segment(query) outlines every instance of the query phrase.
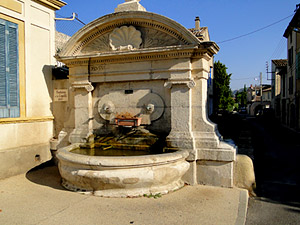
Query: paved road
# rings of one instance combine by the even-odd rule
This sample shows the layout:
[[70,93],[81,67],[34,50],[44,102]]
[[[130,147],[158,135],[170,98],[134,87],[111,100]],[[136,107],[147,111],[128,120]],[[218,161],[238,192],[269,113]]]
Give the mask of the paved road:
[[249,204],[246,225],[270,224],[274,225],[279,224],[300,224],[300,165],[299,161],[300,157],[300,136],[281,126],[278,123],[264,119],[255,119],[253,118],[248,120],[252,128],[252,140],[254,151],[254,164],[257,186],[257,197],[249,199]]

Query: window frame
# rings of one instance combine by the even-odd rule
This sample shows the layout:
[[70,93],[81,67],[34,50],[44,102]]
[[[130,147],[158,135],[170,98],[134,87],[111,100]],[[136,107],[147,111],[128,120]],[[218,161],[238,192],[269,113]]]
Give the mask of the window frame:
[[19,42],[18,33],[18,24],[11,22],[6,20],[0,19],[0,25],[3,29],[3,33],[0,34],[2,44],[4,44],[1,49],[2,60],[0,61],[1,65],[2,75],[1,81],[2,90],[0,90],[2,94],[0,97],[0,118],[16,118],[20,117],[20,102],[19,79],[19,61],[18,40]]
[[25,93],[26,88],[25,83],[25,36],[25,30],[24,21],[5,15],[0,13],[0,19],[4,20],[8,22],[14,23],[18,25],[18,33],[17,37],[18,43],[18,76],[19,98],[19,116],[17,117],[0,117],[0,124],[3,123],[9,123],[17,121],[22,120],[27,117],[26,116],[26,97]]

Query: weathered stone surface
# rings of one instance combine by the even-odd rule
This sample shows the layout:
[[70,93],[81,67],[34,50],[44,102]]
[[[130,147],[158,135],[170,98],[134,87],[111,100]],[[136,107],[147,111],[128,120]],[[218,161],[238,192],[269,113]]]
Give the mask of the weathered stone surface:
[[207,185],[216,186],[229,187],[233,187],[233,162],[211,161],[206,161],[200,160],[198,161],[197,162],[197,175],[198,183]]
[[251,159],[251,158],[246,155],[242,155],[238,154],[235,162],[234,163],[234,167],[233,172],[234,170],[233,178],[234,182],[234,186],[245,189],[247,189],[249,193],[253,195],[254,193],[254,189],[256,185],[254,170],[253,163]]
[[96,157],[76,154],[69,151],[79,147],[79,144],[72,145],[58,150],[57,157],[59,160],[59,170],[63,180],[63,186],[70,190],[89,193],[99,196],[119,197],[136,196],[141,196],[144,194],[165,194],[171,191],[181,188],[184,184],[181,178],[185,174],[189,167],[189,163],[184,160],[188,155],[187,151],[179,151],[172,153],[146,156],[116,157]]
[[126,0],[125,3],[123,3],[119,5],[118,6],[115,10],[115,12],[130,11],[146,11],[146,9],[138,2],[141,0]]

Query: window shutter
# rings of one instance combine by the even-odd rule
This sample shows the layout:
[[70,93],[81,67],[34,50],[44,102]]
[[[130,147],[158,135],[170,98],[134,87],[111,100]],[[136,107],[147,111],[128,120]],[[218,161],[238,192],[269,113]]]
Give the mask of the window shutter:
[[0,118],[16,117],[20,116],[19,90],[18,51],[18,25],[14,23],[4,20],[0,19]]
[[8,66],[9,70],[8,71],[9,94],[8,95],[10,110],[10,117],[18,117],[20,116],[19,105],[19,97],[18,66],[18,33],[17,26],[14,24],[9,24],[8,48],[9,53],[8,56],[8,62],[9,60]]
[[300,79],[300,52],[296,54],[296,79]]
[[6,27],[4,21],[1,21],[0,19],[0,118],[7,117],[8,117],[7,100],[7,90],[6,71],[6,53],[5,55],[6,49],[6,41],[5,36]]

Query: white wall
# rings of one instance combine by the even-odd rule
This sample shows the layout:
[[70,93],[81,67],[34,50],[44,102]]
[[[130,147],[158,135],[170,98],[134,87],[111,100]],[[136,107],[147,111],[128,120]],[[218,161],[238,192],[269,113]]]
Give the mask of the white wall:
[[[19,12],[11,9],[0,2],[0,15],[8,16],[18,20],[24,24],[25,57],[24,67],[25,65],[25,80],[19,84],[24,86],[25,90],[22,94],[24,100],[20,104],[25,106],[20,118],[0,118],[0,159],[1,168],[0,179],[23,172],[51,158],[49,142],[53,135],[53,118],[51,109],[52,97],[52,73],[50,65],[55,65],[55,61],[54,57],[55,51],[55,23],[54,19],[55,15],[54,10],[30,0],[13,0],[12,8],[16,5],[21,9]],[[9,169],[13,165],[18,168],[13,170]],[[38,154],[40,158],[34,158]],[[26,157],[33,154],[33,157]]]

